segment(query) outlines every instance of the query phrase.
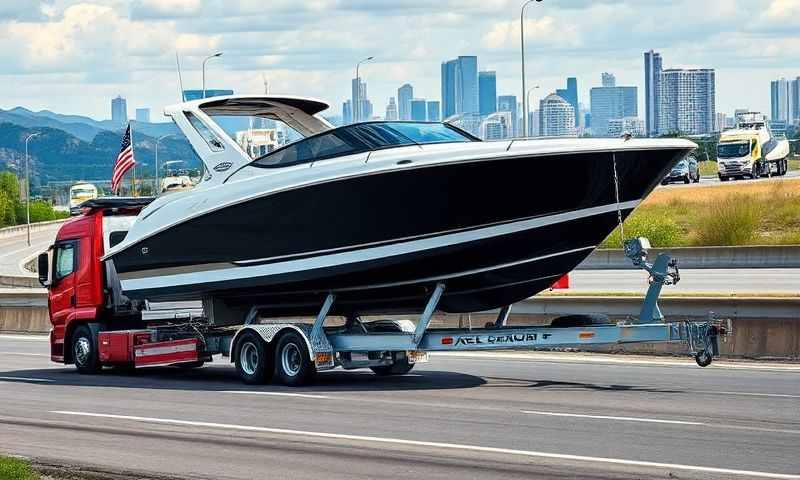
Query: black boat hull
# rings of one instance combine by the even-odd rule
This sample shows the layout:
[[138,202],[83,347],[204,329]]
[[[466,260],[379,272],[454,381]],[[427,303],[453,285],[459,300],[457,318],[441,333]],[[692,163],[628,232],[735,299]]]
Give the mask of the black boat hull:
[[274,315],[315,314],[328,291],[337,293],[334,313],[381,313],[421,310],[435,283],[442,282],[447,286],[438,308],[451,313],[487,310],[520,301],[543,290],[580,263],[617,226],[618,218],[613,166],[616,159],[621,214],[624,219],[688,150],[684,148],[507,158],[422,166],[313,184],[266,195],[183,222],[123,250],[112,257],[126,296],[139,299],[172,300],[213,296],[229,303],[262,304]]

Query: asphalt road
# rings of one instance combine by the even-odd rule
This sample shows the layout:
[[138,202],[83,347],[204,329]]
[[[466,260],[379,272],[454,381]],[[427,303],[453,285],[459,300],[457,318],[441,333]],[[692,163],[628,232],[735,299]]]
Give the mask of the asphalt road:
[[773,181],[781,181],[800,177],[800,170],[792,170],[787,172],[785,176],[781,177],[734,180],[730,180],[726,182],[721,182],[717,176],[701,176],[700,183],[683,184],[685,183],[672,183],[668,185],[658,187],[661,188],[695,188],[701,186],[707,186],[711,184],[725,185],[732,184]]
[[[681,293],[751,294],[764,293],[800,294],[800,269],[680,269],[681,279],[677,285],[664,287],[663,294]],[[634,292],[645,293],[648,287],[648,274],[640,270],[577,270],[570,273],[570,292]]]
[[240,383],[228,363],[219,362],[194,371],[159,368],[128,373],[111,371],[95,376],[80,376],[70,368],[50,364],[45,340],[0,336],[0,451],[103,469],[220,479],[285,478],[570,478],[593,479],[624,478],[800,478],[800,366],[720,364],[703,369],[684,359],[648,360],[555,354],[471,356],[437,356],[405,377],[383,378],[362,371],[320,373],[317,385],[297,390],[269,385],[250,387]]
[[54,225],[53,227],[31,233],[31,246],[27,246],[27,236],[24,234],[6,238],[0,239],[0,275],[31,275],[31,273],[23,269],[22,264],[24,260],[45,250],[53,243],[58,229],[61,225]]

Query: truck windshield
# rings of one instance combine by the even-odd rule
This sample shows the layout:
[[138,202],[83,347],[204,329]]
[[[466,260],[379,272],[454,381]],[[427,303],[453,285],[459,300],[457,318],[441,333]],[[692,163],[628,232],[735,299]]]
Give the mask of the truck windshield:
[[718,146],[718,157],[723,158],[727,158],[742,157],[747,155],[750,153],[749,142],[736,142],[734,143],[720,143]]
[[328,158],[399,146],[460,142],[470,142],[479,140],[451,126],[437,123],[391,122],[372,122],[345,126],[306,138],[256,159],[251,165],[261,168],[274,168],[306,163]]

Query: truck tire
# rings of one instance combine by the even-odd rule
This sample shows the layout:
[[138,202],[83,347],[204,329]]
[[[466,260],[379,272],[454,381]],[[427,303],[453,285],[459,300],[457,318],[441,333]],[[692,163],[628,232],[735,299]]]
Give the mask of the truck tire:
[[86,374],[94,374],[99,373],[102,369],[102,365],[99,361],[97,347],[97,340],[95,336],[87,326],[81,324],[72,334],[70,347],[74,363],[79,373]]
[[252,385],[265,383],[269,381],[273,371],[272,356],[268,350],[267,346],[263,339],[256,333],[252,331],[246,331],[241,336],[236,345],[235,358],[235,365],[237,373],[244,383]]
[[293,387],[306,385],[312,381],[316,374],[316,367],[309,355],[308,347],[304,338],[298,333],[294,331],[289,331],[280,336],[275,349],[275,371],[276,379],[282,384]]
[[407,374],[414,368],[414,364],[409,363],[407,357],[404,357],[401,361],[397,361],[391,365],[383,366],[375,366],[370,368],[377,376],[391,376]]
[[550,326],[554,328],[586,327],[596,325],[608,325],[612,323],[607,315],[599,314],[576,314],[559,317],[552,321]]

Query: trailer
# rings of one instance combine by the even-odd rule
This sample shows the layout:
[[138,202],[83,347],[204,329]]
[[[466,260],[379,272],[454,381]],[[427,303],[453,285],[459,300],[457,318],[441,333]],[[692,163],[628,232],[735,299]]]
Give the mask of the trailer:
[[634,264],[650,274],[650,285],[638,318],[613,323],[605,315],[572,315],[556,318],[549,326],[509,326],[508,320],[512,305],[501,308],[495,321],[480,328],[430,328],[431,321],[447,285],[443,281],[431,287],[426,307],[414,322],[407,319],[368,320],[356,315],[347,316],[339,325],[331,325],[329,314],[337,298],[337,291],[320,292],[319,311],[313,323],[261,318],[265,306],[254,304],[244,308],[231,308],[213,298],[205,298],[200,306],[192,303],[163,305],[129,301],[120,289],[113,270],[100,260],[105,250],[119,241],[137,213],[149,202],[144,199],[105,199],[89,202],[82,215],[63,225],[53,246],[39,257],[39,279],[49,292],[51,360],[74,365],[80,373],[98,373],[105,367],[133,368],[170,365],[192,369],[220,356],[235,364],[237,373],[246,384],[258,384],[273,381],[294,387],[312,382],[317,372],[340,367],[346,369],[369,368],[378,375],[403,375],[419,363],[428,361],[428,352],[538,349],[649,342],[683,342],[699,366],[708,366],[719,353],[719,338],[729,333],[731,324],[711,319],[704,321],[666,321],[657,303],[663,286],[679,282],[680,276],[677,261],[662,253],[651,264],[647,258],[649,243],[644,237],[626,241],[625,252]]

